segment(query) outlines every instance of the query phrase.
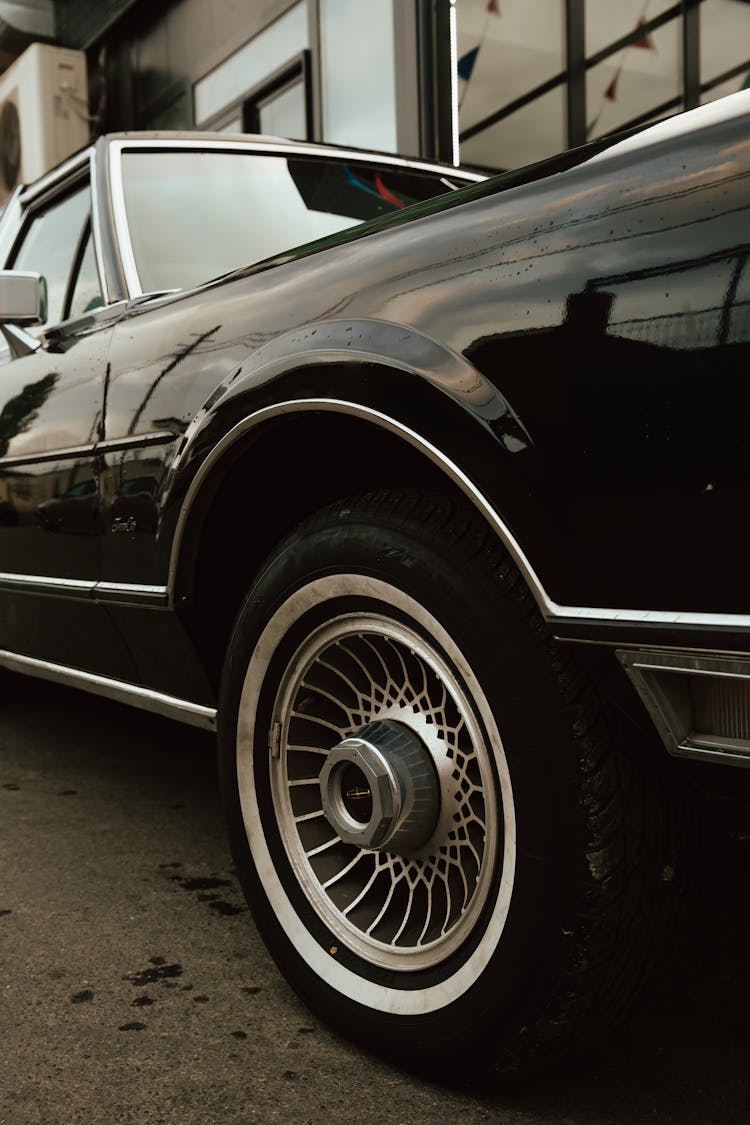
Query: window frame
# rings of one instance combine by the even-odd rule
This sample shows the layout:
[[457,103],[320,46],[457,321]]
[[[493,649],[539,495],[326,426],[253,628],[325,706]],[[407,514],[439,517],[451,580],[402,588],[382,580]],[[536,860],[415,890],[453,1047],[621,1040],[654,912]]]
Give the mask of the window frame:
[[311,54],[310,49],[305,49],[296,56],[254,87],[233,107],[235,112],[240,108],[244,132],[252,134],[261,134],[260,123],[260,113],[263,103],[279,93],[300,83],[302,87],[305,113],[305,136],[289,140],[313,141],[313,96]]
[[[457,180],[465,186],[485,180],[486,176],[463,169],[437,165],[432,162],[395,157],[385,154],[347,148],[294,142],[270,141],[225,137],[218,136],[210,139],[203,138],[192,141],[184,139],[145,138],[110,141],[108,148],[109,172],[113,228],[119,251],[126,292],[124,299],[130,301],[150,296],[142,289],[134,255],[125,205],[122,166],[123,152],[184,151],[240,152],[248,154],[290,157],[311,157],[319,159],[357,160],[401,169],[439,174],[453,182]],[[182,293],[190,290],[170,290],[169,293]],[[153,294],[154,298],[164,295],[159,292]]]
[[[105,309],[112,303],[105,282],[105,273],[99,236],[99,218],[95,188],[95,149],[88,147],[36,182],[22,189],[19,196],[20,213],[6,253],[4,268],[11,270],[32,222],[43,211],[76,191],[88,186],[89,196],[88,214],[74,251],[66,283],[61,319],[54,324],[48,322],[39,328],[38,334],[43,337],[67,322],[67,317],[86,244],[87,230],[93,239],[94,256],[102,301],[101,309]],[[77,315],[74,320],[82,319]]]

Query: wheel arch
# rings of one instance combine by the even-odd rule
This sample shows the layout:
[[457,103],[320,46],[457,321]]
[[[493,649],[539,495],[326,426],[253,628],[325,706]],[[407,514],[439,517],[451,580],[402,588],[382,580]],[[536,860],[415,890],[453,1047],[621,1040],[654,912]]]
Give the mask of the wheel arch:
[[[379,409],[350,400],[318,397],[286,400],[250,412],[228,431],[201,465],[186,493],[177,525],[170,558],[169,591],[171,604],[183,613],[213,676],[217,676],[231,626],[248,586],[274,544],[315,509],[345,495],[394,485],[441,488],[466,497],[489,525],[515,560],[542,612],[546,612],[548,598],[523,549],[489,499],[452,458],[405,423]],[[295,477],[288,476],[289,450],[294,450]],[[252,521],[249,537],[244,511]],[[264,486],[272,478],[273,490]]]

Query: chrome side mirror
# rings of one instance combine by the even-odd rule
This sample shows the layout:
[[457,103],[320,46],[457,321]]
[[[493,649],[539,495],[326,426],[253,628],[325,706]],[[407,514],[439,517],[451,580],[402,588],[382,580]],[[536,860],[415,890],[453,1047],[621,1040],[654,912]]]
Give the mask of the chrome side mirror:
[[37,273],[8,270],[0,271],[0,325],[26,325],[43,324],[47,318],[47,287],[45,278]]

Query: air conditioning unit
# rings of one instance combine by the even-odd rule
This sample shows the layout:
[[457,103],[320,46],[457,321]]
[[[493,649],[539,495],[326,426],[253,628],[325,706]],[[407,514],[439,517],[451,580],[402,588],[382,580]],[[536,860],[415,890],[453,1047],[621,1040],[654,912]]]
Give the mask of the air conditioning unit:
[[0,78],[0,204],[5,201],[17,184],[35,180],[90,140],[85,54],[79,51],[39,43],[29,46]]

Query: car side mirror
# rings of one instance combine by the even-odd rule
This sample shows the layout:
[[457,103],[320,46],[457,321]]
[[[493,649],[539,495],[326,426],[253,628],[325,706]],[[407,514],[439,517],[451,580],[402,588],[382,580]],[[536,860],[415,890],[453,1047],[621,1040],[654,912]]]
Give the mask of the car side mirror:
[[43,324],[47,318],[47,286],[45,278],[39,273],[8,270],[0,271],[0,325],[26,325]]

